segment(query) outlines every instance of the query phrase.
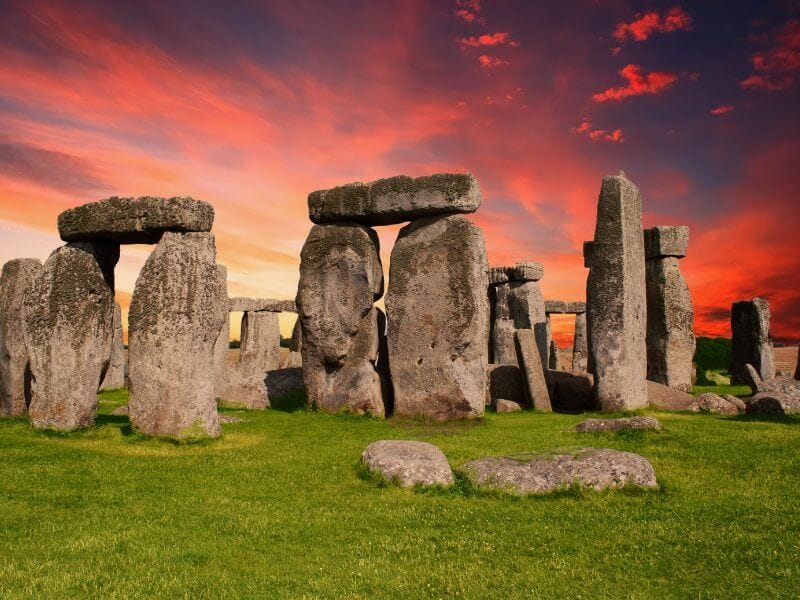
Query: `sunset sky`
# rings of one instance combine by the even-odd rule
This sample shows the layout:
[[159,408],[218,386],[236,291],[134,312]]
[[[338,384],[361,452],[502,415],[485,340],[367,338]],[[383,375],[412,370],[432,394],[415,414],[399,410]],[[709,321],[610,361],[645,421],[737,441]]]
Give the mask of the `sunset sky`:
[[[526,1],[522,0],[199,2],[42,2],[1,2],[0,35],[0,261],[27,256],[43,259],[59,244],[55,218],[65,208],[115,195],[189,195],[214,204],[218,260],[229,268],[229,294],[293,298],[296,291],[300,248],[309,229],[306,200],[310,191],[353,181],[366,181],[402,173],[414,176],[447,171],[475,173],[483,192],[483,204],[473,218],[485,231],[490,264],[541,259],[546,273],[541,285],[548,299],[583,300],[586,278],[580,246],[593,235],[597,196],[602,176],[624,170],[643,192],[645,226],[683,224],[691,226],[690,254],[681,263],[694,298],[698,335],[729,335],[729,308],[734,300],[761,295],[772,303],[772,336],[782,342],[800,339],[800,2]],[[124,246],[118,272],[118,298],[125,308],[149,246]],[[379,229],[385,268],[399,226]],[[571,322],[561,318],[555,325],[562,344],[571,338]]]

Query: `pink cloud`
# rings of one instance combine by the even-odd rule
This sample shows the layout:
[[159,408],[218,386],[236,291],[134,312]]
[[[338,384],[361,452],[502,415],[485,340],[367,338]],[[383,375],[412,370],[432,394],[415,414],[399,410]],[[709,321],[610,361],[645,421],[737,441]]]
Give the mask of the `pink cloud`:
[[645,41],[654,33],[663,33],[684,30],[691,30],[692,20],[690,15],[679,6],[675,6],[662,15],[656,11],[651,11],[644,14],[640,14],[630,23],[622,22],[618,23],[612,35],[620,42],[630,39],[637,41]]
[[740,82],[740,87],[744,89],[763,89],[769,91],[776,91],[788,89],[794,84],[797,72],[800,68],[800,20],[791,20],[778,30],[770,40],[771,47],[765,51],[757,52],[750,58],[755,73]]
[[620,100],[634,96],[648,94],[656,94],[672,86],[679,77],[674,73],[654,71],[646,74],[642,73],[642,69],[640,65],[629,64],[618,72],[623,78],[628,80],[628,85],[621,87],[609,88],[603,92],[592,95],[592,100],[596,102],[602,102],[610,100]]
[[506,45],[514,47],[518,46],[519,44],[511,38],[510,34],[506,32],[498,32],[490,34],[483,34],[479,36],[472,36],[458,39],[458,43],[464,47],[472,47],[491,46]]
[[618,143],[625,143],[624,135],[622,129],[616,129],[610,132],[603,129],[597,129],[593,128],[591,121],[588,117],[584,117],[579,125],[573,128],[572,127],[572,132],[577,134],[584,135],[593,141],[606,141]]
[[710,114],[717,116],[723,115],[731,112],[735,110],[735,106],[731,105],[721,105],[710,110]]
[[480,55],[478,58],[481,68],[492,68],[500,66],[505,66],[509,64],[509,61],[495,57],[487,55]]

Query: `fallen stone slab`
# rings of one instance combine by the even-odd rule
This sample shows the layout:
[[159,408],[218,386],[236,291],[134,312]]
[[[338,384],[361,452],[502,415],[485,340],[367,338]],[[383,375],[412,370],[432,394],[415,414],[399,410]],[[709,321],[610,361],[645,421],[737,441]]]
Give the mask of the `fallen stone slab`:
[[287,312],[296,313],[297,311],[295,300],[285,300],[261,298],[237,297],[233,297],[229,299],[229,312]]
[[626,430],[661,430],[661,425],[657,418],[646,416],[633,416],[635,417],[617,418],[590,418],[580,422],[575,427],[575,432],[616,432]]
[[508,413],[523,410],[519,403],[509,400],[503,399],[499,399],[496,403],[496,413]]
[[776,392],[760,392],[747,401],[746,414],[777,415],[800,414],[800,396],[787,394]]
[[341,221],[352,221],[371,226],[397,224],[423,217],[444,214],[475,212],[480,205],[481,195],[477,180],[470,174],[443,174],[413,178],[402,175],[378,180],[368,183],[352,183],[330,189],[312,192],[308,197],[309,217],[315,224]]
[[377,472],[388,480],[396,483],[402,487],[442,485],[447,486],[452,485],[454,480],[451,468],[445,456],[440,449],[429,443],[416,441],[394,440],[382,440],[371,444],[362,452],[362,461],[371,472]]
[[478,488],[505,491],[517,494],[547,494],[575,485],[599,490],[629,486],[645,488],[657,488],[655,472],[649,461],[643,457],[632,453],[600,448],[578,448],[569,452],[535,453],[504,457],[491,457],[469,462],[462,466],[461,470]]
[[689,410],[695,398],[689,393],[674,389],[659,383],[647,381],[646,386],[646,396],[648,405],[653,408],[672,411],[684,411]]
[[690,405],[688,410],[692,412],[699,412],[715,414],[738,414],[739,410],[737,406],[729,402],[725,399],[718,395],[713,393],[704,393],[697,397]]
[[152,197],[125,198],[113,197],[102,201],[85,204],[62,212],[58,218],[58,227],[61,238],[67,242],[80,241],[107,240],[125,244],[153,244],[159,241],[165,231],[187,232],[209,232],[215,219],[212,204],[187,197],[174,197],[170,198]]
[[577,301],[545,300],[545,311],[549,314],[575,314],[577,315],[586,313],[586,302]]

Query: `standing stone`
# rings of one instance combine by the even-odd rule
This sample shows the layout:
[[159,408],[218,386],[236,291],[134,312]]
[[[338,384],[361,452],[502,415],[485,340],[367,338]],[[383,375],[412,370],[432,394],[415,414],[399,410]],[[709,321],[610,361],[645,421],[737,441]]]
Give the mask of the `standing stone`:
[[492,287],[494,291],[493,297],[494,305],[492,327],[492,363],[502,365],[517,365],[517,359],[515,347],[514,336],[516,329],[512,315],[510,298],[511,294],[511,283],[501,283]]
[[214,348],[227,313],[227,294],[215,262],[216,252],[213,234],[166,232],[145,263],[136,282],[129,313],[129,375],[130,393],[129,408],[131,424],[146,434],[184,438],[220,436],[220,427],[215,398]]
[[587,357],[588,353],[586,312],[576,314],[575,322],[575,329],[573,346],[572,369],[572,373],[583,373],[587,372]]
[[15,417],[24,415],[27,411],[31,399],[29,357],[25,342],[23,311],[24,300],[30,295],[36,280],[42,272],[42,264],[36,259],[16,259],[4,263],[0,277],[0,415]]
[[461,214],[415,220],[400,231],[391,255],[390,282],[386,299],[390,366],[396,414],[406,416],[421,416],[438,419],[479,417],[484,411],[487,358],[486,354],[489,310],[487,299],[488,272],[483,232]]
[[768,302],[761,298],[757,297],[749,301],[733,302],[731,314],[732,346],[731,384],[746,384],[748,380],[746,369],[748,363],[755,367],[762,380],[773,379],[776,375],[776,371],[772,347],[770,339],[770,311]]
[[[214,359],[215,391],[215,397],[219,398],[224,386],[227,369],[227,358],[229,353],[230,343],[230,314],[226,309],[222,326],[215,341],[213,353]],[[225,266],[217,265],[217,276],[220,284],[224,289],[227,298],[227,270]]]
[[280,356],[280,333],[278,313],[272,312],[258,311],[260,312],[245,312],[242,317],[241,328],[240,356],[239,361],[246,369],[251,374],[265,375],[267,371],[279,368]]
[[295,368],[302,367],[302,330],[300,321],[298,317],[294,324],[290,341],[289,352],[281,368]]
[[[542,263],[530,261],[523,261],[516,264],[512,270],[513,282],[509,284],[509,291],[507,300],[515,331],[521,329],[533,329],[542,360],[546,360],[548,350],[547,343],[547,318],[543,296],[538,282],[543,276]],[[517,365],[517,356],[515,343],[512,337],[514,363],[509,363]]]
[[522,369],[524,373],[529,400],[528,404],[535,410],[552,412],[552,405],[539,349],[535,333],[531,330],[521,329],[516,332],[516,343]]
[[555,339],[551,337],[549,351],[548,368],[552,370],[558,370],[559,366],[559,347]]
[[107,369],[112,348],[114,303],[113,268],[119,258],[119,245],[106,243],[71,243],[59,248],[50,255],[24,303],[25,335],[32,375],[29,414],[34,427],[67,430],[90,426],[94,423],[97,406],[97,391]]
[[123,338],[123,334],[121,310],[120,304],[115,302],[113,316],[113,334],[111,351],[108,368],[100,388],[101,390],[120,389],[125,387],[125,351]]
[[694,316],[690,292],[679,268],[678,259],[685,256],[689,233],[688,227],[655,227],[644,231],[646,255],[647,329],[647,379],[690,393],[692,386],[692,365],[695,349],[695,339],[693,331]]
[[296,303],[302,329],[302,360],[304,381],[308,398],[312,406],[327,412],[345,411],[385,416],[381,382],[376,366],[379,342],[377,316],[372,303],[383,294],[383,277],[377,236],[373,230],[354,223],[339,223],[328,225],[317,225],[312,228],[301,252],[300,279]]
[[589,338],[590,365],[595,373],[595,395],[601,410],[631,410],[647,406],[647,394],[645,260],[642,230],[642,204],[639,189],[622,174],[604,178],[599,195],[597,221],[594,240],[590,247],[590,270],[587,283],[587,326]]

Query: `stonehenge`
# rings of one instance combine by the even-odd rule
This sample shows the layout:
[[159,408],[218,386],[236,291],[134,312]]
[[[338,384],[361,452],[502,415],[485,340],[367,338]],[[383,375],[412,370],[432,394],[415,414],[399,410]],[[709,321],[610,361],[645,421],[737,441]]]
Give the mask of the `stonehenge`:
[[115,302],[112,325],[113,330],[111,352],[109,360],[109,364],[100,387],[101,390],[119,389],[125,387],[125,349],[124,345],[121,308],[119,304]]
[[559,352],[558,347],[552,336],[550,314],[564,314],[575,315],[575,329],[573,345],[572,365],[571,369],[573,373],[585,373],[587,369],[587,357],[588,353],[586,327],[586,303],[581,301],[546,300],[545,305],[547,341],[547,364],[549,369],[553,370],[558,369]]
[[590,371],[595,375],[595,399],[601,410],[631,410],[647,406],[646,376],[647,372],[646,331],[645,256],[642,230],[642,203],[639,189],[621,173],[616,176],[607,176],[603,180],[599,196],[595,234],[588,253],[590,269],[587,281],[587,323]]
[[31,398],[31,375],[28,352],[24,339],[23,303],[30,294],[35,281],[42,271],[42,264],[36,259],[15,259],[7,262],[3,265],[0,277],[0,416],[19,417],[27,413]]
[[550,395],[545,377],[545,370],[541,362],[541,355],[537,338],[534,331],[530,329],[519,329],[515,335],[515,339],[520,358],[528,400],[527,404],[536,410],[548,412],[552,411]]
[[750,300],[742,300],[733,303],[731,313],[732,347],[731,384],[747,384],[749,379],[746,367],[749,364],[753,366],[762,380],[773,379],[776,375],[776,371],[770,335],[770,312],[769,303],[764,299],[757,297]]
[[695,339],[693,331],[694,315],[690,293],[679,267],[678,260],[686,255],[689,235],[688,226],[672,227],[660,226],[644,230],[647,307],[647,379],[682,391],[691,391],[693,370],[692,363],[695,351]]
[[588,371],[588,352],[586,310],[575,315],[575,329],[573,346],[572,365],[572,373],[584,373]]

